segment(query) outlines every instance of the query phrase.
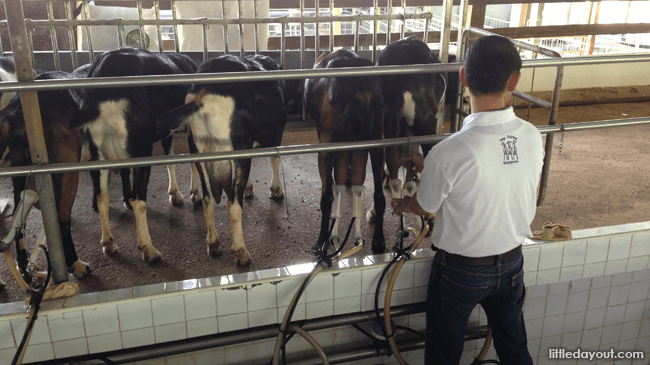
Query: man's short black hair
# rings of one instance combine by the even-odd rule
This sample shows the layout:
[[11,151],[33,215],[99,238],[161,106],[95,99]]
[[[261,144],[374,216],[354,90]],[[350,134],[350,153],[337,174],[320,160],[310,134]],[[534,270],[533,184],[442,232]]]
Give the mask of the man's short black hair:
[[471,44],[467,51],[464,64],[465,72],[465,77],[470,88],[475,95],[485,95],[503,92],[506,88],[507,81],[513,73],[521,70],[522,62],[519,53],[511,40],[507,38],[499,36],[486,36],[479,39]]

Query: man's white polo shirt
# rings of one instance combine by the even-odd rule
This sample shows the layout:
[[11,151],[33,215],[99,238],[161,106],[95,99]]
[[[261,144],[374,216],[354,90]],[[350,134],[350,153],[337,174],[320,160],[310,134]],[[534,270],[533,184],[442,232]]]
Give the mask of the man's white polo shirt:
[[530,226],[535,215],[537,188],[543,163],[544,152],[540,133],[533,125],[517,117],[511,107],[506,109],[472,114],[465,119],[461,130],[433,147],[425,159],[424,167],[417,193],[417,201],[426,212],[438,212],[431,237],[432,242],[435,246],[448,252],[470,257],[481,257],[505,253],[522,243],[526,237],[532,237]]

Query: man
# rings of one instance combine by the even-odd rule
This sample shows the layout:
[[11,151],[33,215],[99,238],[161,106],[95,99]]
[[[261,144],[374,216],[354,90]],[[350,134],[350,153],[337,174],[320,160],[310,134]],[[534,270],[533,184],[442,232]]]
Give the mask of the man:
[[527,339],[522,309],[525,297],[521,245],[526,237],[532,237],[530,226],[536,211],[536,193],[544,155],[540,133],[534,126],[516,117],[512,108],[506,105],[520,78],[521,60],[517,50],[509,39],[498,36],[480,38],[469,47],[464,67],[460,72],[462,83],[468,87],[472,114],[466,118],[460,131],[435,146],[420,164],[423,168],[418,192],[412,197],[392,200],[395,213],[438,214],[431,236],[432,244],[438,250],[432,265],[427,300],[426,365],[458,365],[462,354],[468,316],[479,302],[484,309],[493,332],[494,345],[502,365],[527,365],[533,363],[527,348]]

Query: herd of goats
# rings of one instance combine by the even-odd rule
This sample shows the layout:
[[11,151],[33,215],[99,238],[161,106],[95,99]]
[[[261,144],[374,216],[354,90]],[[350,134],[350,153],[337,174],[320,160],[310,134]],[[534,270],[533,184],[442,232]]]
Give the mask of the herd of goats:
[[[91,160],[117,160],[151,156],[154,143],[161,141],[165,154],[173,154],[172,136],[177,131],[187,131],[190,153],[224,152],[280,145],[287,118],[287,88],[283,80],[186,85],[147,86],[141,87],[38,91],[38,99],[50,163],[70,163]],[[438,108],[447,84],[445,74],[426,73],[420,74],[306,79],[301,96],[308,112],[316,124],[320,143],[349,142],[435,134]],[[355,244],[360,242],[366,167],[369,154],[374,180],[373,207],[366,213],[366,220],[375,224],[371,247],[374,254],[385,251],[383,224],[386,203],[382,186],[385,177],[393,197],[398,196],[403,188],[397,172],[410,155],[419,153],[420,146],[318,153],[318,164],[322,185],[321,205],[322,217],[319,238],[313,248],[314,252],[331,243],[337,243],[342,191],[352,189],[352,210],[355,221]],[[39,73],[36,80],[232,72],[265,72],[282,69],[272,58],[261,55],[243,57],[228,55],[208,59],[198,67],[188,56],[177,54],[158,54],[135,48],[123,48],[103,53],[71,73],[55,71]],[[191,202],[202,205],[208,229],[206,241],[208,254],[216,257],[222,252],[214,220],[214,203],[219,203],[225,190],[232,229],[231,250],[240,266],[250,264],[251,257],[244,244],[242,221],[243,199],[253,197],[251,158],[192,163]],[[147,263],[154,264],[162,257],[153,245],[147,225],[147,189],[151,167],[133,168],[132,182],[130,169],[120,170],[124,205],[134,212],[137,226],[137,245]],[[0,148],[13,167],[32,165],[20,95],[6,94],[2,95],[0,117]],[[79,182],[79,172],[52,175],[65,257],[68,271],[80,279],[91,273],[90,266],[77,257],[71,235],[71,213]],[[377,66],[440,63],[426,44],[414,37],[407,37],[385,47],[378,59]],[[92,207],[100,215],[103,253],[110,256],[118,250],[110,230],[109,217],[108,170],[90,172],[93,185]],[[347,50],[324,52],[316,59],[314,68],[329,68],[374,66],[373,62]],[[273,172],[271,198],[282,199],[284,194],[279,177],[280,157],[271,157]],[[178,206],[184,199],[176,182],[174,165],[169,165],[169,201]],[[22,190],[33,188],[34,182],[23,176],[12,178],[15,206],[19,205]],[[16,81],[15,67],[11,58],[1,58],[0,63],[0,81]],[[414,173],[408,171],[404,188],[414,187]],[[426,154],[432,146],[423,144],[421,153]],[[25,247],[18,247],[18,255],[26,255]]]

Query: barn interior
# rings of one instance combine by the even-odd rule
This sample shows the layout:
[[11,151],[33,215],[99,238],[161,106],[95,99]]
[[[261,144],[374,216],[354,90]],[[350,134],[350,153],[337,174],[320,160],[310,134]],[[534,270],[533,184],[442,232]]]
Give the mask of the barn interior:
[[[136,218],[122,204],[119,174],[109,174],[110,216],[114,240],[121,243],[119,253],[111,258],[102,254],[99,217],[91,208],[93,185],[87,170],[82,171],[72,215],[72,235],[79,258],[91,265],[92,275],[82,279],[62,273],[76,288],[76,295],[43,301],[22,363],[63,364],[263,364],[273,358],[276,339],[293,297],[314,268],[321,266],[310,250],[318,238],[321,187],[317,161],[318,135],[312,120],[302,111],[301,77],[290,72],[310,69],[319,51],[347,48],[374,62],[386,44],[412,34],[424,40],[449,69],[430,67],[429,72],[458,73],[465,45],[488,31],[522,42],[520,50],[524,64],[518,97],[511,100],[517,116],[539,127],[546,144],[548,162],[532,230],[540,230],[546,221],[571,227],[572,238],[556,242],[528,239],[524,244],[527,297],[524,307],[530,352],[536,364],[564,364],[570,361],[549,358],[549,348],[641,351],[642,359],[598,360],[599,364],[647,364],[650,356],[650,223],[646,213],[650,210],[650,173],[645,167],[650,161],[645,137],[650,130],[650,96],[648,3],[641,1],[609,2],[556,1],[515,3],[511,0],[369,0],[109,1],[5,1],[0,23],[0,50],[35,71],[71,70],[92,60],[102,52],[125,46],[189,55],[196,63],[224,54],[265,54],[282,64],[292,100],[281,148],[281,178],[286,197],[280,201],[269,199],[271,168],[266,157],[253,159],[251,173],[256,195],[244,203],[242,226],[253,263],[241,268],[227,249],[218,259],[207,256],[204,241],[207,230],[201,206],[190,202],[190,164],[178,163],[175,173],[185,202],[180,207],[169,205],[167,172],[159,160],[150,175],[147,218],[151,237],[163,260],[148,266],[135,244]],[[433,255],[427,238],[402,266],[393,288],[386,287],[391,270],[381,284],[380,277],[396,256],[391,247],[399,241],[400,220],[387,209],[385,223],[387,253],[374,256],[368,244],[353,255],[337,261],[314,278],[297,304],[290,323],[310,333],[313,343],[298,333],[286,345],[287,364],[331,363],[352,364],[424,364],[422,336],[427,282]],[[0,362],[11,364],[28,321],[27,295],[4,263],[0,271]],[[486,314],[478,307],[471,315],[461,364],[472,364],[475,358],[499,360],[488,338]],[[457,106],[458,81],[450,75],[444,110],[439,116],[439,134],[456,133],[468,105]],[[387,307],[396,325],[396,353],[387,340],[374,337],[375,311]],[[24,226],[25,241],[32,245],[45,225],[43,212],[33,208]],[[13,210],[12,168],[7,162],[0,171],[0,200]],[[225,247],[233,241],[224,200],[215,209],[216,226]],[[174,134],[174,155],[191,157],[185,131]],[[0,83],[2,92],[27,90],[35,81]],[[368,164],[364,208],[372,205],[372,173]],[[11,211],[0,219],[0,235],[11,233]],[[373,225],[361,220],[365,241],[371,241]],[[344,204],[341,211],[346,229],[353,206]],[[156,143],[151,161],[165,158],[164,150]],[[292,146],[311,145],[309,153],[290,153]],[[418,219],[407,216],[406,225],[420,228]],[[35,263],[41,269],[47,266],[42,254]],[[403,241],[411,243],[419,236],[415,232]],[[23,175],[44,166],[23,169]],[[11,48],[22,38],[21,50]]]

